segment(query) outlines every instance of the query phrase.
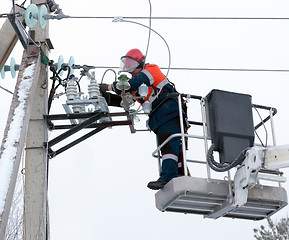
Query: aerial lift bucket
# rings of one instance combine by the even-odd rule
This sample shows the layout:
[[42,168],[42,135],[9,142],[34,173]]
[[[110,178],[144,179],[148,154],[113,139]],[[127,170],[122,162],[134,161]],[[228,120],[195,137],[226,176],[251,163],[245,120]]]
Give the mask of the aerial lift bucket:
[[[286,180],[275,167],[274,172],[267,168],[266,174],[260,167],[256,169],[238,166],[243,172],[236,174],[235,182],[230,177],[230,170],[226,180],[222,179],[212,179],[207,161],[195,161],[195,163],[200,163],[207,164],[207,178],[192,177],[185,173],[184,176],[178,177],[173,179],[155,194],[156,208],[162,211],[197,214],[201,214],[206,218],[216,219],[220,217],[226,217],[253,220],[261,220],[270,217],[288,204],[287,195],[286,190],[281,186],[281,182],[285,182]],[[220,163],[230,164],[244,148],[252,148],[254,144],[254,132],[260,125],[253,127],[252,106],[261,108],[266,110],[270,110],[270,115],[266,119],[261,121],[263,125],[266,121],[271,120],[272,136],[274,134],[271,108],[258,105],[251,104],[251,96],[247,95],[217,90],[213,90],[206,97],[201,99],[202,117],[202,124],[197,124],[203,126],[203,136],[199,136],[181,133],[182,137],[203,139],[205,142],[205,152],[208,153],[208,140],[211,140],[216,146],[216,151],[219,151]],[[280,186],[269,186],[259,184],[259,180],[266,180],[278,182]],[[184,166],[187,166],[187,162],[193,161],[187,159],[184,153]],[[161,144],[153,154],[154,157],[160,156],[156,154],[162,146]],[[247,181],[245,186],[241,184]],[[239,205],[240,200],[244,202]],[[259,166],[263,166],[260,161]],[[255,157],[252,162],[254,165]],[[260,152],[264,152],[261,148]]]
[[240,207],[233,206],[233,199],[229,189],[231,189],[230,182],[223,180],[211,180],[210,182],[205,178],[199,178],[184,176],[182,177],[174,178],[161,190],[157,192],[155,196],[157,209],[164,211],[184,213],[199,214],[204,215],[205,218],[211,218],[216,219],[220,217],[225,217],[255,220],[261,220],[269,217],[277,212],[287,205],[288,202],[286,190],[281,187],[275,187],[259,185],[249,190],[248,194],[247,203]]

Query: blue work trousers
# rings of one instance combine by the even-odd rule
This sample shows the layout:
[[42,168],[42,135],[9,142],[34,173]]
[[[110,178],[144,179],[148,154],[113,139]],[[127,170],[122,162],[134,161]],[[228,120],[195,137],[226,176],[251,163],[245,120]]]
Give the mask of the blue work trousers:
[[[173,138],[166,144],[161,148],[162,160],[162,166],[160,176],[160,178],[164,180],[169,181],[173,178],[178,176],[178,173],[180,173],[180,170],[178,170],[178,166],[179,166],[178,162],[180,162],[182,158],[182,150],[181,137],[176,137],[174,138]],[[159,127],[155,133],[156,133],[157,137],[158,145],[161,145],[167,138],[173,134],[182,132],[181,131],[180,126],[179,117],[176,117],[166,122]]]

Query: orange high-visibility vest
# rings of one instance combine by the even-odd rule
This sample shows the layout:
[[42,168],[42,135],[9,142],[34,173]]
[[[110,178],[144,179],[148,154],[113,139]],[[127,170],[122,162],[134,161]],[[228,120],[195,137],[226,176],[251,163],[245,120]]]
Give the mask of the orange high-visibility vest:
[[[148,78],[150,83],[148,94],[144,100],[145,101],[149,100],[153,100],[153,98],[152,94],[154,91],[155,90],[161,90],[163,86],[164,86],[170,82],[166,79],[166,77],[161,71],[159,67],[155,64],[149,64],[148,66],[147,64],[141,72],[145,74]],[[134,91],[133,93],[135,93]]]

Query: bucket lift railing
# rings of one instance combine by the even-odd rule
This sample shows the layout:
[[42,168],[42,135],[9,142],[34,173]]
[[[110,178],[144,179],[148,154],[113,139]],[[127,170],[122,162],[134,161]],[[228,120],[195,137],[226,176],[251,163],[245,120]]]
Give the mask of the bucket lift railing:
[[[203,97],[194,95],[186,94],[171,94],[171,97],[178,97],[179,113],[180,127],[181,125],[181,132],[179,133],[174,134],[170,136],[160,145],[157,148],[152,154],[154,158],[158,158],[159,168],[159,172],[161,168],[161,164],[160,149],[166,144],[173,138],[177,137],[181,137],[182,141],[182,151],[183,157],[184,175],[188,177],[188,173],[187,162],[195,163],[200,164],[206,164],[207,166],[207,175],[208,181],[211,177],[210,170],[208,165],[206,161],[192,160],[188,160],[186,157],[186,153],[185,138],[191,138],[200,139],[204,140],[205,149],[205,153],[206,153],[208,149],[208,145],[207,141],[210,140],[210,139],[207,132],[207,125],[206,116],[205,105],[205,101]],[[193,99],[200,100],[201,106],[202,118],[202,122],[189,121],[189,124],[198,125],[203,127],[203,135],[197,135],[189,134],[185,133],[182,106],[182,97],[189,99],[189,98]]]
[[[178,99],[179,111],[179,115],[181,130],[181,132],[174,134],[170,136],[160,145],[157,148],[152,154],[153,158],[158,158],[159,171],[161,171],[161,159],[160,152],[161,148],[165,145],[172,139],[176,137],[181,137],[182,141],[183,167],[184,165],[184,176],[188,176],[188,170],[187,163],[205,164],[207,171],[207,181],[209,182],[212,180],[211,175],[211,170],[206,160],[202,161],[203,160],[193,160],[187,159],[186,154],[185,138],[191,138],[204,140],[204,147],[206,157],[209,148],[208,141],[211,140],[209,133],[208,126],[207,112],[206,107],[207,101],[206,97],[199,96],[187,94],[172,94],[171,97],[176,97],[176,95]],[[182,107],[182,96],[183,98],[200,100],[202,118],[202,122],[190,121],[188,120],[189,124],[195,125],[202,126],[203,130],[203,135],[197,135],[185,133],[184,126]],[[265,118],[260,120],[260,122],[253,128],[256,130],[262,126],[268,121],[270,120],[270,124],[272,136],[273,146],[276,146],[275,128],[274,125],[273,117],[277,112],[276,108],[254,104],[253,103],[251,107],[269,111],[269,115]],[[267,177],[261,174],[260,179],[279,182],[279,187],[281,182],[285,182],[283,178],[280,178],[280,182],[278,178]],[[226,177],[229,183],[233,182],[232,181],[230,170],[229,170]]]
[[265,106],[253,104],[252,106],[253,108],[257,108],[270,111],[269,112],[269,116],[268,116],[258,124],[254,127],[256,131],[259,127],[260,127],[266,122],[269,120],[270,120],[270,124],[271,128],[272,138],[273,146],[276,146],[276,140],[275,129],[273,117],[277,112],[276,108]]
[[[202,120],[203,124],[203,129],[204,143],[205,153],[207,156],[208,148],[208,142],[209,138],[208,134],[208,130],[207,125],[208,127],[207,121],[206,104],[206,98],[202,98],[201,101]],[[209,166],[207,162],[208,161],[205,161],[206,165],[207,173],[207,180],[210,181],[211,179],[211,174]],[[230,178],[230,175],[227,176]]]

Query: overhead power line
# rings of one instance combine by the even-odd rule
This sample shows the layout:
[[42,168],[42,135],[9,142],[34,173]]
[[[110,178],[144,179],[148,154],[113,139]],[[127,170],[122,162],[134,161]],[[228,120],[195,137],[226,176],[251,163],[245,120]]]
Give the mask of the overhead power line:
[[[289,20],[289,17],[151,17],[151,20]],[[83,18],[84,19],[115,19],[115,17],[103,16],[67,16],[67,18],[72,18],[79,19]],[[121,16],[122,19],[136,19],[141,20],[141,19],[145,20],[150,18],[148,17],[127,17]]]
[[[289,17],[151,17],[152,21],[153,19],[156,20],[289,20]],[[67,18],[86,18],[105,19],[113,19],[117,16],[110,17],[112,16],[67,16]],[[121,16],[121,18],[126,19],[150,19],[150,17],[141,17],[131,16],[129,17]]]
[[[151,17],[152,20],[289,20],[289,17],[179,17],[177,16],[173,17],[165,16],[161,16],[159,17]],[[80,18],[87,19],[113,19],[116,17],[114,16],[68,16],[66,14],[64,18],[71,18],[82,19]],[[123,19],[150,19],[150,17],[143,16],[122,16]],[[0,13],[0,18],[6,18],[12,13],[2,13],[1,15]],[[20,13],[16,13],[17,16],[20,16]]]
[[[240,68],[198,68],[180,67],[170,67],[170,70],[175,70],[194,71],[227,71],[252,72],[289,72],[289,69],[258,69]],[[106,68],[118,69],[119,67],[100,66],[94,66],[94,68],[101,68],[108,69]],[[160,69],[169,69],[165,67],[164,67],[160,67]]]
[[[283,17],[153,17],[150,19],[161,20],[289,20],[289,16],[287,19],[287,17],[281,18]],[[130,19],[148,19],[148,17],[123,17],[125,20],[125,18]]]
[[257,72],[289,72],[289,69],[253,69],[231,68],[171,68],[169,69],[176,70],[184,70],[201,71],[240,71]]

